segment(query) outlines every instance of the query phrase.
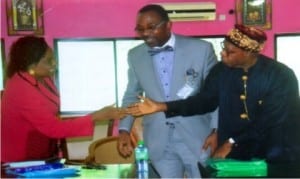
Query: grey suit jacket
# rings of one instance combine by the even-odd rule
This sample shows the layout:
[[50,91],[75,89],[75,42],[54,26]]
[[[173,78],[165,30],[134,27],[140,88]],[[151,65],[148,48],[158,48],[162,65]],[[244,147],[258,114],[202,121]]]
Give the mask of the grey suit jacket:
[[[179,117],[166,118],[162,112],[144,116],[143,119],[143,137],[149,151],[149,156],[151,160],[159,160],[168,141],[168,136],[169,126],[165,124],[167,121],[175,123],[175,130],[184,140],[194,154],[200,157],[200,152],[204,141],[209,134],[212,128],[217,128],[217,110],[213,113],[202,115],[197,115],[189,117]],[[175,42],[174,57],[173,72],[171,82],[171,100],[178,100],[177,92],[186,84],[186,73],[188,69],[193,69],[199,74],[196,78],[197,88],[194,93],[195,94],[200,88],[211,67],[217,63],[217,59],[215,53],[211,44],[205,41],[193,38],[175,35]],[[160,80],[155,71],[154,64],[151,57],[148,52],[149,47],[144,43],[130,50],[128,54],[128,63],[129,67],[128,74],[128,83],[127,88],[123,97],[122,106],[127,106],[137,101],[137,96],[142,94],[156,101],[165,101],[163,90],[161,86]],[[125,130],[130,131],[134,120],[133,116],[128,116],[120,121],[119,130]]]

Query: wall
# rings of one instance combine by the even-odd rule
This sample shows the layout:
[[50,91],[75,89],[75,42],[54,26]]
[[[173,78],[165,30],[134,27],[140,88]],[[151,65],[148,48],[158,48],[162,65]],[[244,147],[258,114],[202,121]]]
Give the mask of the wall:
[[[142,6],[149,3],[166,2],[183,2],[187,0],[43,0],[44,14],[44,20],[45,38],[52,47],[54,38],[69,38],[92,37],[102,38],[123,37],[134,37],[135,16],[138,9]],[[235,0],[197,0],[207,2],[215,2],[217,6],[217,15],[223,14],[227,16],[225,21],[218,20],[214,21],[180,22],[173,22],[173,28],[174,32],[187,35],[221,35],[226,33],[235,23],[235,16],[229,14],[229,10],[234,9],[235,4]],[[263,53],[274,58],[274,34],[279,33],[300,32],[300,21],[296,19],[300,16],[300,12],[298,8],[300,4],[300,0],[273,0],[272,30],[266,30],[269,40]],[[7,53],[11,44],[18,36],[8,36],[6,22],[6,0],[1,0],[1,36],[5,41],[5,49]],[[196,0],[189,0],[189,2],[195,2]]]

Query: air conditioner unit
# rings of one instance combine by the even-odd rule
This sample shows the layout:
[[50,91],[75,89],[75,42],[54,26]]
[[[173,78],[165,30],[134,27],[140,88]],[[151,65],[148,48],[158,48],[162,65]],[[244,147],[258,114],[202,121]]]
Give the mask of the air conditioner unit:
[[162,6],[167,10],[169,16],[172,21],[195,21],[199,20],[206,21],[215,20],[216,18],[216,4],[213,2],[175,2],[173,3],[158,3]]

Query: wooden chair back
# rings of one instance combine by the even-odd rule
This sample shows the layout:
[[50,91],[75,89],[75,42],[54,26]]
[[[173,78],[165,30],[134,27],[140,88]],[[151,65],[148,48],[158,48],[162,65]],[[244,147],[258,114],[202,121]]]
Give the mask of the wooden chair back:
[[120,155],[118,151],[117,146],[118,137],[116,136],[109,136],[104,138],[97,140],[90,144],[89,149],[89,155],[86,157],[85,162],[87,163],[106,164],[119,164],[130,163],[134,163],[134,155],[133,153],[130,157],[126,158]]

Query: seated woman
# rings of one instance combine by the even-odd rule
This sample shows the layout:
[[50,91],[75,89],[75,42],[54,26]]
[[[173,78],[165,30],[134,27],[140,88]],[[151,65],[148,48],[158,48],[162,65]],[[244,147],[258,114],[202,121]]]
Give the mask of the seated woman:
[[53,81],[53,76],[56,69],[56,62],[54,58],[53,52],[43,37],[27,36],[18,39],[12,46],[10,52],[10,56],[7,71],[7,80],[2,98],[1,111],[1,162],[11,162],[27,160],[45,159],[56,155],[57,149],[57,143],[61,138],[83,136],[92,136],[94,132],[94,125],[96,121],[112,119],[119,119],[125,116],[124,110],[116,108],[112,106],[107,106],[90,114],[70,120],[62,120],[58,117],[60,102],[58,91]]

